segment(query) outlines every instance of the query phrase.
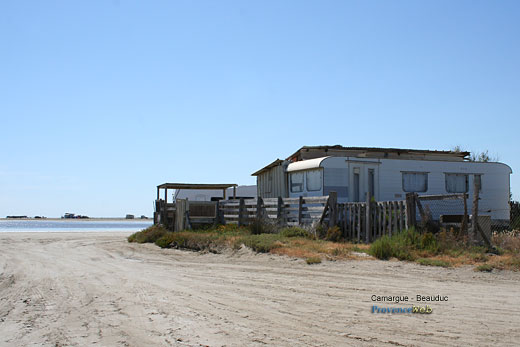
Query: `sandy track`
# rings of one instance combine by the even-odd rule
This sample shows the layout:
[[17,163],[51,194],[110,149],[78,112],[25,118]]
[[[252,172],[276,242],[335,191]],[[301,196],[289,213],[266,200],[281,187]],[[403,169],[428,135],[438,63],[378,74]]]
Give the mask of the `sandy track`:
[[[470,268],[447,269],[426,267],[399,262],[363,261],[328,262],[310,266],[299,260],[267,255],[256,255],[244,249],[233,254],[200,254],[187,251],[163,250],[153,245],[127,244],[124,233],[0,233],[0,345],[13,346],[81,346],[88,345],[117,346],[174,345],[184,346],[303,345],[408,346],[515,345],[520,339],[520,274],[508,272],[476,273]],[[416,294],[449,296],[449,301],[431,304],[434,311],[431,315],[409,314],[403,315],[371,314],[372,294],[381,295],[407,295],[414,298]],[[411,304],[378,304],[383,307],[403,307]]]

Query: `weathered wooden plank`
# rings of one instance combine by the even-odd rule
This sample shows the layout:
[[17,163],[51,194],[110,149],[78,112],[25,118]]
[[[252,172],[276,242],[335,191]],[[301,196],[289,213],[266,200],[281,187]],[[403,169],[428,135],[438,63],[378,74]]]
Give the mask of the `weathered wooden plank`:
[[403,201],[399,201],[398,203],[399,207],[399,227],[400,231],[404,229],[404,203]]
[[281,198],[283,199],[283,203],[286,204],[298,204],[299,202],[299,198]]
[[393,201],[395,202],[392,202],[394,209],[394,224],[393,229],[395,233],[399,232],[398,221],[398,205],[397,201]]
[[244,210],[245,208],[244,203],[244,199],[240,199],[239,217],[239,226],[241,226],[245,225]]
[[389,221],[388,219],[389,227],[389,236],[391,236],[393,232],[393,225],[394,213],[393,208],[393,204],[391,201],[388,203],[389,213]]
[[370,194],[366,194],[366,205],[364,217],[365,217],[365,242],[368,243],[370,242],[371,230],[372,225],[371,210],[371,203]]
[[459,193],[461,194],[451,194],[431,195],[418,195],[417,197],[418,199],[423,201],[434,200],[450,200],[463,199],[464,195],[464,193]]
[[304,197],[304,203],[326,203],[328,199],[328,197],[326,196],[321,196],[319,197]]
[[349,204],[350,223],[350,239],[353,240],[354,240],[355,236],[355,208],[353,205]]
[[385,211],[385,207],[384,202],[379,202],[380,210],[380,217],[381,231],[380,236],[386,235],[385,234],[385,220],[386,216]]
[[361,238],[361,210],[362,206],[358,204],[355,205],[356,211],[357,223],[356,227],[357,231],[357,242],[360,242]]

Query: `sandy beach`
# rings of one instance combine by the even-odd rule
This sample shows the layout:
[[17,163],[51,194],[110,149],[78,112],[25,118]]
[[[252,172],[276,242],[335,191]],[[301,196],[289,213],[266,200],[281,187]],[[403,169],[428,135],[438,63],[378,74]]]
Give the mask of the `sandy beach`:
[[[202,254],[188,251],[164,250],[149,244],[130,244],[126,242],[127,233],[0,233],[0,346],[82,346],[89,345],[112,346],[202,346],[308,345],[317,346],[457,346],[472,345],[514,346],[520,339],[520,274],[511,272],[476,273],[471,267],[450,269],[430,267],[394,261],[359,260],[330,262],[309,266],[302,260],[263,254],[254,254],[247,249],[221,254]],[[372,306],[387,307],[407,307],[424,304],[416,302],[416,295],[449,297],[447,301],[429,303],[432,314],[392,314],[372,313]],[[411,302],[393,304],[372,301],[372,295],[409,296]]]

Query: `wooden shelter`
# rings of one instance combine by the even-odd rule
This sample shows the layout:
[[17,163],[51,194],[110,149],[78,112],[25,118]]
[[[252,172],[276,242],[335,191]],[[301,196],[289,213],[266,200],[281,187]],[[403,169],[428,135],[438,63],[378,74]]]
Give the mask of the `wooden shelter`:
[[[226,198],[226,189],[233,187],[233,197],[236,198],[236,190],[237,184],[201,184],[179,183],[164,183],[157,186],[157,198],[155,202],[154,224],[162,224],[172,230],[183,230],[187,221],[189,225],[191,221],[201,223],[201,224],[216,223],[218,218],[218,209],[217,202],[202,202],[198,201],[192,202],[185,200],[168,201],[168,190],[184,189],[205,190],[211,189],[216,190],[222,189],[224,201]],[[161,190],[164,192],[163,199],[161,199]]]

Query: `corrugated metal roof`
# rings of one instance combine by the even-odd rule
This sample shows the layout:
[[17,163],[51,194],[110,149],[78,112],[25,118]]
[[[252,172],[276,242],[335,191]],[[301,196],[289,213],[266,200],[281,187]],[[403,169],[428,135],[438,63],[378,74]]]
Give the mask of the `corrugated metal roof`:
[[285,161],[278,159],[276,159],[276,160],[259,170],[253,173],[252,176],[257,176],[271,168],[279,165],[283,163]]
[[225,189],[231,187],[237,186],[237,184],[200,184],[180,183],[164,183],[162,184],[157,186],[157,188],[166,189]]
[[463,158],[467,157],[471,153],[469,152],[441,151],[435,150],[408,149],[398,148],[389,148],[367,147],[346,147],[339,145],[325,145],[321,146],[304,146],[302,147],[286,159],[288,160],[292,159],[298,155],[301,151],[314,149],[321,150],[327,150],[331,149],[338,150],[343,150],[347,151],[350,150],[372,152],[387,152],[398,153],[429,154],[446,155],[455,156]]
[[287,168],[287,172],[297,171],[304,170],[319,168],[319,166],[320,168],[322,161],[330,157],[323,157],[319,158],[311,159],[295,162],[289,164]]

